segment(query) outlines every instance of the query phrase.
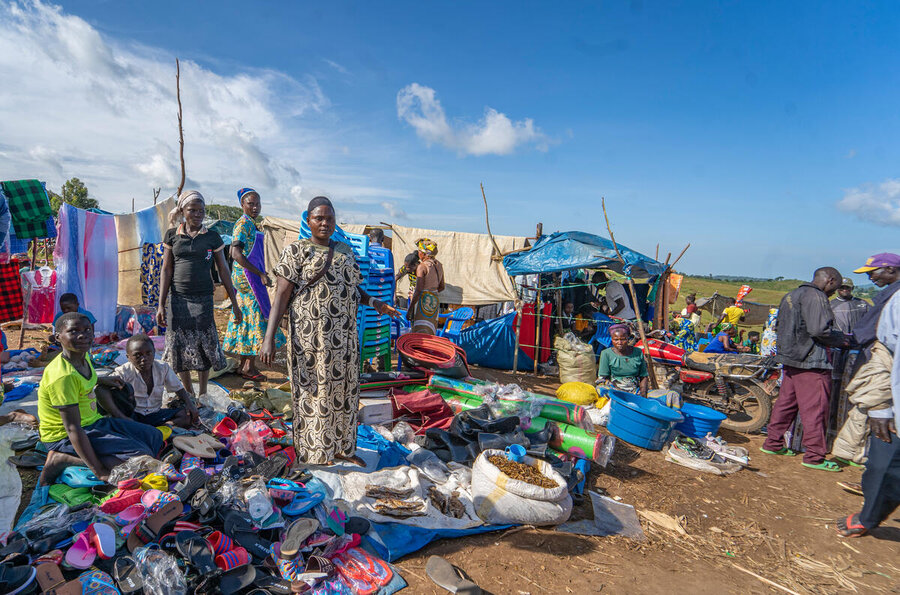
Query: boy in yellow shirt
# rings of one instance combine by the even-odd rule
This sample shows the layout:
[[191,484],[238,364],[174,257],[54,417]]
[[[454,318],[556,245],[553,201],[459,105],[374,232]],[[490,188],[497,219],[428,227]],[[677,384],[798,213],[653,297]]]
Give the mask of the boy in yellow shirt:
[[62,351],[45,369],[38,391],[38,412],[40,437],[49,453],[38,485],[49,485],[68,466],[85,465],[101,480],[106,480],[112,467],[133,457],[141,455],[157,456],[163,446],[162,434],[156,428],[127,419],[104,417],[98,410],[94,391],[121,386],[119,379],[98,379],[88,354],[94,339],[93,325],[88,317],[79,312],[64,313],[56,322],[56,332]]

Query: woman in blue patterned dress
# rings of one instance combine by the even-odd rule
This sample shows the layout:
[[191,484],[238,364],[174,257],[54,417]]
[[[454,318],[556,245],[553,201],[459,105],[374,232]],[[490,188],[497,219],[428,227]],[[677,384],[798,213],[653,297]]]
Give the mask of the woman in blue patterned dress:
[[[244,318],[239,324],[235,324],[234,315],[230,317],[223,346],[224,351],[239,355],[241,360],[237,373],[241,377],[255,381],[266,380],[257,368],[255,359],[267,329],[267,321],[247,276],[254,275],[259,278],[265,287],[271,286],[271,280],[265,272],[250,262],[249,258],[257,239],[257,228],[253,220],[261,213],[261,201],[258,193],[251,188],[243,188],[237,192],[244,215],[235,223],[232,235],[231,254],[234,261],[232,272],[232,282],[236,292],[237,301]],[[285,342],[284,334],[279,329],[276,334],[276,347],[281,347]]]

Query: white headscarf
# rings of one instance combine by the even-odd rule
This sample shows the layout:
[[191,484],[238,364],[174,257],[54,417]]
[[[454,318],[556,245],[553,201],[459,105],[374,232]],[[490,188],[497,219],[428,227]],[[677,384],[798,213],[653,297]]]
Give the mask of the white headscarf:
[[199,200],[205,205],[205,199],[197,190],[189,190],[181,193],[174,209],[169,212],[168,217],[169,227],[176,227],[184,221],[183,210],[187,204],[195,200]]

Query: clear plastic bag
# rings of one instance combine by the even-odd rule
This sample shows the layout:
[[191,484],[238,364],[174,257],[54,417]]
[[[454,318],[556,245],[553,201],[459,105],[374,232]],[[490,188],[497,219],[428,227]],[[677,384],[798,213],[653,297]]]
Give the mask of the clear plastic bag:
[[401,421],[395,425],[391,433],[393,437],[392,439],[402,445],[407,445],[414,442],[415,433],[411,426],[406,421]]
[[135,550],[134,557],[137,567],[143,581],[143,592],[148,595],[187,595],[187,585],[185,577],[174,557],[155,547],[143,547]]
[[274,510],[272,502],[265,483],[259,476],[254,479],[242,485],[242,499],[244,506],[254,521],[258,524],[269,517]]
[[262,457],[265,457],[265,447],[264,436],[266,433],[271,434],[271,429],[266,426],[264,422],[253,421],[243,423],[233,434],[231,440],[231,449],[234,454],[244,454],[249,452],[253,452]]
[[29,534],[41,532],[48,532],[69,529],[76,524],[85,521],[91,521],[99,512],[94,506],[72,512],[69,511],[69,507],[63,503],[52,506],[48,506],[36,514],[26,523],[17,530],[22,533],[28,532]]
[[163,465],[161,461],[154,459],[147,455],[142,455],[132,458],[111,469],[108,481],[109,485],[116,485],[122,481],[134,478],[142,478],[149,474],[160,472]]

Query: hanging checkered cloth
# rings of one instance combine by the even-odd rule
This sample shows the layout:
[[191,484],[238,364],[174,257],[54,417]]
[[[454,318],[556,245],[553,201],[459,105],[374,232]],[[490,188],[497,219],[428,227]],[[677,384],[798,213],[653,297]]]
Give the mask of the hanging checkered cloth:
[[6,196],[11,215],[13,226],[17,239],[24,240],[47,237],[47,219],[53,214],[46,191],[39,180],[21,180],[19,181],[7,181],[0,183]]
[[19,269],[18,261],[13,260],[5,264],[0,264],[0,323],[9,321],[22,319],[24,315],[24,311],[23,294]]

